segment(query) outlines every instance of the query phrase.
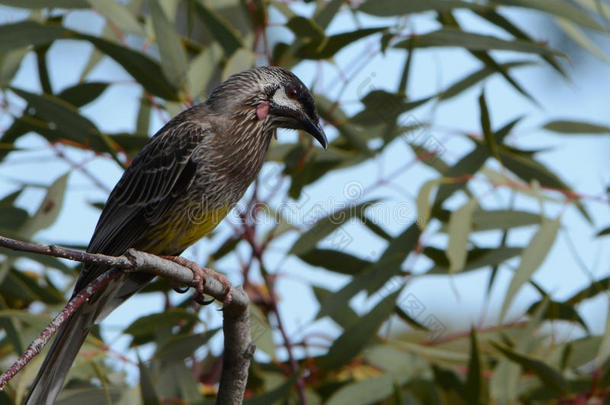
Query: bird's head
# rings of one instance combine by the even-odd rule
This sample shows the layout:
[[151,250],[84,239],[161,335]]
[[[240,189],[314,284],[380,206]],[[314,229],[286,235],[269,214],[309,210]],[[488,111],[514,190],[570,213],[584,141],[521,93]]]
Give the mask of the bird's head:
[[277,67],[260,67],[233,75],[215,89],[207,100],[207,104],[216,112],[223,114],[228,112],[241,117],[246,121],[264,125],[272,129],[281,128],[304,130],[313,136],[325,149],[329,143],[322,128],[312,95],[307,88],[296,75],[284,69]]

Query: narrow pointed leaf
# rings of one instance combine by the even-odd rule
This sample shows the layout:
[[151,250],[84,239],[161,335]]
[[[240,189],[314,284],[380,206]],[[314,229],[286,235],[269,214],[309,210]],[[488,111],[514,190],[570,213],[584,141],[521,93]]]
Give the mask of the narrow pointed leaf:
[[212,9],[203,4],[201,0],[192,0],[195,5],[195,9],[204,26],[209,30],[212,35],[222,47],[227,57],[229,57],[236,51],[244,46],[239,34],[231,25],[231,24],[219,15]]
[[89,7],[86,0],[0,0],[0,4],[5,5],[10,7],[14,7],[34,9],[50,9],[54,8],[77,9],[81,9]]
[[471,2],[452,0],[411,0],[407,1],[397,0],[367,0],[357,10],[375,16],[385,17],[430,11],[442,12],[460,8],[473,9],[485,9],[485,7]]
[[308,264],[326,269],[341,274],[353,275],[361,273],[364,269],[373,264],[373,263],[367,260],[359,258],[350,254],[336,250],[328,249],[314,249],[307,252],[300,254],[299,257]]
[[378,403],[392,394],[393,390],[393,379],[388,373],[378,377],[369,378],[346,385],[337,390],[325,403],[327,405],[361,405]]
[[288,253],[291,254],[300,255],[310,251],[316,246],[318,242],[322,240],[328,236],[341,226],[353,218],[361,218],[365,210],[377,201],[369,201],[357,205],[348,207],[334,212],[320,219],[296,241]]
[[484,136],[485,141],[492,155],[499,161],[501,161],[497,149],[496,141],[492,130],[489,112],[486,101],[485,96],[484,89],[480,95],[478,101],[479,101],[480,117],[481,128]]
[[442,181],[442,179],[434,179],[426,182],[421,186],[416,199],[417,211],[417,223],[421,230],[425,229],[431,215],[432,209],[430,198],[432,192]]
[[544,55],[558,55],[558,52],[542,44],[520,40],[508,40],[493,36],[480,34],[449,28],[443,28],[443,29],[424,34],[414,36],[407,40],[398,43],[393,47],[410,49],[410,47],[417,48],[442,47],[459,47],[476,51],[482,51],[501,50]]
[[151,377],[150,372],[147,366],[139,359],[138,365],[140,376],[140,390],[142,405],[161,405],[161,402],[156,392],[155,385]]
[[523,252],[521,261],[514,273],[506,294],[501,311],[501,318],[503,318],[514,297],[523,285],[528,281],[543,262],[553,245],[557,235],[560,225],[560,217],[555,218],[557,219],[544,221]]
[[299,49],[296,53],[297,56],[304,59],[312,59],[316,60],[323,59],[327,59],[332,57],[344,47],[370,35],[378,33],[387,29],[387,27],[377,27],[375,28],[366,28],[329,36],[319,44],[308,44]]
[[345,330],[333,343],[326,355],[320,359],[319,365],[322,369],[329,370],[335,369],[345,364],[351,360],[362,351],[377,332],[381,325],[393,312],[397,298],[400,293],[400,289],[384,298],[368,314],[364,315],[358,323]]
[[464,386],[465,394],[468,399],[468,404],[479,404],[480,399],[482,380],[482,369],[477,338],[477,334],[473,326],[470,335],[470,356],[468,364],[468,371],[465,384]]
[[43,200],[34,215],[30,218],[24,224],[20,231],[20,235],[26,239],[30,239],[33,235],[39,231],[47,228],[54,224],[62,208],[67,187],[68,179],[70,171],[55,180],[49,187]]
[[604,32],[605,28],[596,22],[589,13],[588,13],[582,8],[567,0],[548,0],[544,1],[532,0],[497,0],[497,3],[501,4],[529,9],[535,9],[546,13],[565,18],[584,27]]
[[490,343],[510,360],[520,365],[525,371],[531,371],[536,374],[547,388],[551,388],[558,393],[565,393],[568,384],[560,373],[542,361],[538,360],[517,352],[502,344],[493,341]]
[[103,0],[86,0],[89,4],[109,21],[116,25],[122,32],[138,35],[144,37],[146,36],[146,32],[128,8],[120,2]]
[[471,219],[472,213],[477,205],[477,199],[472,199],[451,214],[448,227],[449,242],[447,248],[447,255],[450,264],[449,269],[450,273],[454,273],[463,269],[466,262],[467,254],[467,248],[469,237],[471,230]]
[[165,75],[175,88],[180,89],[184,89],[186,85],[185,81],[187,77],[188,63],[185,49],[173,23],[169,21],[158,0],[149,0],[153,25],[156,39],[160,53],[161,67]]
[[570,135],[579,134],[610,134],[610,126],[608,126],[581,121],[559,120],[547,122],[543,127],[544,129],[561,134],[572,134]]
[[4,52],[26,47],[43,45],[48,44],[55,40],[63,37],[66,32],[61,26],[49,25],[42,25],[36,22],[29,20],[19,22],[10,24],[4,24],[0,25],[0,38],[3,38],[0,42],[0,52]]
[[[459,95],[496,73],[497,73],[497,70],[485,65],[484,67],[455,82],[446,89],[438,94],[438,98],[441,100],[448,100]],[[518,61],[514,62],[511,62],[500,64],[499,65],[503,70],[508,71],[514,68],[531,66],[534,63],[530,61]]]

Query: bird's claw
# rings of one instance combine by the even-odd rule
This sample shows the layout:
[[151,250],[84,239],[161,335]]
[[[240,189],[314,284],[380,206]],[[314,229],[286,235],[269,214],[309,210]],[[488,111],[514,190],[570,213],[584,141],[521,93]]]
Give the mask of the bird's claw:
[[195,302],[203,306],[209,305],[210,304],[214,302],[215,300],[214,298],[208,299],[210,300],[205,300],[204,296],[200,294],[196,294],[194,298],[193,299]]
[[183,294],[187,292],[190,288],[190,286],[186,285],[185,286],[177,285],[172,285],[172,289],[176,292],[180,294]]

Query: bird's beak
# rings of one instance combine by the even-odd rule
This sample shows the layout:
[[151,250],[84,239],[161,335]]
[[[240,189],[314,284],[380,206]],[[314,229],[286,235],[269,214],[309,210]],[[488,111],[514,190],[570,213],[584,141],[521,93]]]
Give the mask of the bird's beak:
[[324,149],[327,149],[328,141],[326,136],[323,130],[319,124],[315,124],[309,117],[305,115],[301,122],[302,122],[305,131],[312,135],[320,144]]

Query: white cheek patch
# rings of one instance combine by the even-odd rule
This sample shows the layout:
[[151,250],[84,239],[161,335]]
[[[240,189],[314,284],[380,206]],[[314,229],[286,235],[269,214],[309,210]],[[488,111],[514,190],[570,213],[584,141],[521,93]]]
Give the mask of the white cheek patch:
[[274,94],[272,100],[275,105],[294,110],[300,110],[300,105],[298,100],[289,98],[286,94],[285,88],[279,88]]

